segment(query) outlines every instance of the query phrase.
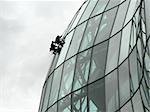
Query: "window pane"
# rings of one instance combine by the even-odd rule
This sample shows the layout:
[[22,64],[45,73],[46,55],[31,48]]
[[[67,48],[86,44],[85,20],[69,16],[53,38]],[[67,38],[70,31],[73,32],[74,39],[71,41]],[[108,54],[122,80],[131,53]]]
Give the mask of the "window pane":
[[89,3],[87,7],[80,20],[78,24],[82,23],[84,21],[89,18],[90,14],[92,13],[93,9],[94,8],[96,3],[97,3],[97,0],[89,0]]
[[122,34],[121,43],[120,54],[119,65],[126,57],[127,59],[127,57],[129,53],[129,43],[130,39],[131,27],[131,21],[123,30]]
[[63,73],[61,85],[59,96],[59,99],[70,93],[71,91],[73,79],[75,66],[76,56],[72,58],[65,62]]
[[65,39],[65,43],[63,47],[59,56],[58,63],[57,61],[57,66],[55,67],[59,66],[62,62],[64,62],[66,54],[68,50],[67,50],[70,44],[70,42],[72,38],[73,32],[75,31],[73,31],[68,35],[67,35]]
[[91,62],[90,74],[89,79],[89,83],[95,81],[97,79],[102,77],[103,76],[104,76],[105,65],[106,61],[106,57],[107,51],[108,41],[105,42],[94,47],[93,50]]
[[133,98],[133,103],[134,111],[137,112],[144,112],[141,99],[140,92],[138,90],[137,92]]
[[88,98],[89,108],[90,112],[106,112],[105,105],[105,80],[103,79],[100,80],[88,86]]
[[70,29],[70,30],[76,27],[78,22],[81,17],[81,16],[83,13],[86,7],[87,7],[88,1],[82,6],[82,7],[78,13],[78,14]]
[[110,0],[108,6],[106,7],[106,11],[107,10],[115,6],[116,6],[123,1],[126,1],[124,0]]
[[43,105],[44,101],[43,103],[44,99],[44,96],[46,84],[45,86],[44,84],[43,88],[41,98],[39,110],[38,112],[42,112]]
[[62,64],[60,67],[55,70],[53,78],[52,86],[51,93],[49,101],[49,106],[50,106],[57,100],[59,87],[60,85],[60,81],[62,73]]
[[129,86],[130,88],[129,81],[129,71],[128,64],[128,60],[127,60],[120,66],[119,71],[119,84],[120,98],[120,106],[122,106],[130,97],[130,90]]
[[98,14],[103,12],[108,2],[108,0],[99,0],[95,8],[94,7],[94,11],[92,13],[91,17]]
[[108,51],[107,62],[105,75],[106,74],[108,73],[117,67],[118,58],[119,50],[120,42],[121,32],[119,33],[113,37],[109,40],[109,46]]
[[126,18],[124,26],[131,18],[132,18],[135,11],[135,7],[138,0],[130,0],[130,4]]
[[81,42],[80,50],[78,51],[81,51],[92,46],[93,44],[93,42],[94,40],[98,29],[99,23],[101,19],[101,15],[98,16],[93,18],[88,21],[88,25],[87,26],[84,34],[83,39]]
[[44,95],[44,99],[42,111],[44,112],[47,108],[48,104],[50,91],[51,87],[51,82],[52,84],[51,80],[52,82],[52,74],[48,79],[46,85],[46,90]]
[[[123,106],[123,108],[121,109],[121,112],[134,112],[132,109],[132,106],[131,106],[131,101],[129,101],[127,104]],[[136,112],[136,111],[135,112]]]
[[91,49],[88,50],[83,52],[79,54],[78,55],[76,68],[75,73],[73,85],[73,90],[75,90],[87,84],[88,77],[89,73],[90,62],[91,54]]
[[115,8],[111,10],[104,13],[103,16],[100,26],[97,37],[96,38],[95,44],[96,44],[105,40],[109,38],[113,24],[115,17],[117,9],[118,8]]
[[81,89],[72,94],[72,112],[87,112],[87,87],[85,87]]
[[86,24],[87,22],[79,26],[75,29],[75,34],[74,32],[73,38],[71,42],[71,44],[69,48],[69,50],[67,55],[67,59],[77,53],[77,52],[79,48],[80,43],[83,35],[83,33],[85,29]]
[[58,112],[71,112],[71,95],[70,95],[68,96],[67,96],[59,101],[58,104]]
[[[115,34],[117,32],[122,29],[125,17],[128,7],[130,0],[126,0],[124,3],[119,6],[118,12],[116,18],[115,23],[113,27],[113,29],[111,35]],[[112,1],[113,0],[111,0],[111,1]]]
[[48,76],[52,73],[57,63],[58,58],[58,54],[57,54],[53,57],[53,61],[49,70]]
[[105,77],[105,87],[106,101],[106,112],[114,112],[119,108],[118,104],[119,106],[118,99],[118,83],[117,74],[117,70],[113,71],[112,73]]
[[57,112],[57,104],[56,104],[54,105],[50,108],[49,107],[48,111],[45,112]]
[[132,53],[129,58],[130,62],[130,71],[133,84],[133,87],[135,91],[138,87],[139,86],[138,81],[138,76],[137,65],[137,61],[136,48],[132,51]]

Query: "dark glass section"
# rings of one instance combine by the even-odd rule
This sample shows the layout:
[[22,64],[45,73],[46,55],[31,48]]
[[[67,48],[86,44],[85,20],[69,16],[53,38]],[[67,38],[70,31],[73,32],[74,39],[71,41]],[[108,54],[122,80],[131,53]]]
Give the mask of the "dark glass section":
[[90,112],[106,112],[105,105],[105,80],[103,79],[100,80],[88,86],[88,103],[89,107],[88,107]]
[[91,61],[91,66],[90,70],[89,83],[90,83],[104,76],[105,67],[106,61],[106,57],[107,51],[108,41],[105,42],[101,44],[98,44],[100,45],[94,47],[93,50]]

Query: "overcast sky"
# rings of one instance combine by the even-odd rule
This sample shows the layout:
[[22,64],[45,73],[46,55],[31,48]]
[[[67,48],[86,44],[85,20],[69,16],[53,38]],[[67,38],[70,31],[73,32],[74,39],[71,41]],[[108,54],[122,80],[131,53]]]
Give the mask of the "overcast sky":
[[49,67],[52,55],[49,52],[50,42],[55,39],[52,38],[56,37],[59,33],[61,35],[69,23],[73,16],[84,0],[71,0],[63,1],[65,0],[45,1],[46,2],[40,1],[18,1],[14,2],[6,1],[0,1],[0,112],[37,112],[38,110],[41,93],[42,87]]

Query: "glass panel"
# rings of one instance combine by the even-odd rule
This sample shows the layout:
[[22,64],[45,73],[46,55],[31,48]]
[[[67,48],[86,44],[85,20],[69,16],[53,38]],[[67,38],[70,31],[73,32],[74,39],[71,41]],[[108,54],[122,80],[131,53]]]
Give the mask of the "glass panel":
[[149,104],[150,100],[149,101],[150,98],[147,85],[146,86],[145,80],[142,80],[142,86],[145,96],[145,97]]
[[127,24],[128,21],[132,18],[135,11],[135,7],[137,2],[137,0],[130,0],[130,4],[126,18],[124,26],[126,24]]
[[119,50],[120,42],[121,32],[119,33],[113,37],[109,40],[109,46],[108,51],[107,62],[105,75],[106,74],[108,73],[117,67],[118,58]]
[[146,9],[145,7],[146,12],[145,10],[146,16],[146,26],[147,28],[146,27],[147,31],[147,35],[150,35],[150,11],[149,13],[150,9],[150,6],[149,8],[150,1],[148,0],[145,1],[145,5]]
[[97,37],[96,38],[95,44],[96,44],[105,40],[109,38],[113,24],[115,17],[117,9],[118,8],[115,8],[111,10],[104,13],[102,19],[98,33]]
[[127,60],[120,66],[119,71],[119,84],[120,98],[120,106],[122,106],[130,97],[130,90],[129,86],[130,88],[129,81],[129,71],[128,64],[128,60]]
[[145,52],[145,60],[144,58],[145,62],[145,65],[146,69],[150,71],[150,57],[147,52],[146,54]]
[[91,19],[88,21],[88,25],[87,26],[84,34],[83,39],[81,42],[80,50],[78,51],[81,51],[92,46],[93,44],[93,42],[97,33],[98,28],[100,20],[101,20],[101,15],[96,17],[95,17]]
[[[116,17],[115,21],[111,35],[111,36],[115,34],[117,32],[122,29],[125,18],[125,17],[129,3],[130,0],[126,0],[126,2],[125,2],[119,6],[118,12]],[[110,0],[112,1],[114,0]],[[117,0],[115,0],[115,1],[116,1]]]
[[86,84],[87,84],[88,77],[89,73],[90,62],[91,54],[91,49],[88,50],[83,52],[79,54],[78,55],[76,68],[75,73],[73,85],[73,90],[75,90],[85,85]]
[[84,21],[89,18],[90,14],[92,13],[93,9],[95,6],[97,2],[97,0],[89,0],[89,3],[81,18],[78,24],[82,23]]
[[[135,91],[136,89],[137,89],[139,84],[138,83],[138,77],[137,64],[137,60],[136,51],[136,47],[132,52],[132,53],[129,58],[130,62],[130,71],[133,84],[133,87]],[[133,91],[133,92],[134,92],[134,91]]]
[[66,61],[64,67],[63,73],[61,86],[59,95],[59,99],[70,93],[71,91],[73,79],[75,66],[76,56]]
[[63,65],[60,66],[60,67],[55,70],[53,78],[52,86],[50,98],[49,102],[49,106],[50,106],[57,100],[58,94],[60,83],[62,72],[62,67]]
[[82,15],[84,11],[87,6],[87,4],[90,2],[87,1],[81,8],[77,16],[70,29],[70,30],[76,27],[78,22],[81,17],[81,15]]
[[149,102],[150,102],[149,99],[147,100],[144,88],[141,86],[140,90],[141,92],[142,100],[145,106],[146,107],[150,109]]
[[134,24],[132,26],[131,33],[130,44],[130,48],[133,49],[134,45],[135,47],[137,37],[136,33],[136,29]]
[[[121,108],[121,112],[134,112],[132,109],[132,106],[131,106],[131,101],[129,101],[127,104],[123,106],[123,108]],[[135,112],[136,112],[136,111]]]
[[97,4],[96,3],[96,8],[95,6],[93,13],[92,11],[91,17],[95,15],[99,14],[103,12],[108,2],[108,0],[99,0]]
[[47,108],[48,104],[50,91],[51,87],[52,79],[52,74],[48,79],[46,85],[46,90],[44,95],[44,99],[42,111],[44,112]]
[[108,41],[105,42],[94,47],[93,50],[91,62],[91,66],[90,71],[91,69],[89,79],[89,83],[95,81],[95,80],[100,78],[104,76],[105,65],[106,61],[106,57],[107,51]]
[[64,32],[63,31],[62,38],[66,38],[65,37],[69,32],[70,31],[71,31],[72,26],[77,17],[79,12],[81,11],[79,9],[75,14],[71,21]]
[[49,110],[45,112],[57,112],[57,104],[54,105],[48,109]]
[[59,101],[58,104],[58,112],[71,112],[71,95],[70,95],[68,96],[67,96]]
[[43,88],[41,98],[40,104],[38,112],[42,112],[43,104],[44,96],[46,84],[45,86],[44,84]]
[[127,1],[125,0],[110,0],[108,6],[106,7],[106,11],[107,10],[118,5],[124,1]]
[[72,38],[72,36],[74,31],[73,31],[68,35],[67,35],[65,39],[65,43],[63,47],[59,56],[58,63],[57,61],[57,66],[55,67],[57,67],[63,62],[64,62],[66,55],[66,54],[68,50],[69,44],[70,46],[70,42]]
[[52,62],[50,70],[49,69],[50,73],[47,75],[50,75],[53,71],[54,70],[57,63],[58,58],[58,54],[56,54],[53,59],[53,62]]
[[112,73],[105,77],[105,87],[106,101],[106,112],[114,112],[119,108],[118,103],[118,83],[117,74],[117,70],[113,71]]
[[133,103],[134,111],[137,112],[144,112],[141,99],[140,92],[138,90],[137,92],[133,98]]
[[102,79],[88,86],[88,96],[89,110],[91,112],[106,112],[105,105],[105,79]]
[[72,112],[87,112],[87,87],[85,87],[81,89],[72,94]]
[[138,39],[137,44],[137,48],[140,59],[140,60],[143,64],[142,50],[143,52],[142,48],[143,49],[141,45],[141,41],[142,40]]
[[83,33],[85,29],[86,23],[85,23],[81,25],[76,28],[75,33],[73,36],[73,38],[71,42],[71,44],[69,48],[68,54],[67,55],[67,59],[77,53],[79,47],[82,37]]
[[127,57],[129,53],[129,43],[130,39],[131,27],[131,22],[123,29],[121,41],[121,45],[120,48],[121,46],[120,50],[120,54],[119,65],[126,57],[127,59]]

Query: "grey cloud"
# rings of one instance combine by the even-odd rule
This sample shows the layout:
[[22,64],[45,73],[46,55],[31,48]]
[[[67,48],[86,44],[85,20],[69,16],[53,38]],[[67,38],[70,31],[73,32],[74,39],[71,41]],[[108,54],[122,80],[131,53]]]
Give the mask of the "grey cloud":
[[50,2],[46,1],[44,2],[40,1],[35,3],[36,4],[35,7],[35,12],[37,16],[50,17],[48,18],[57,17],[61,18],[64,14],[64,11],[69,11],[69,10],[64,10],[66,9],[70,9],[70,12],[71,10],[72,12],[74,8],[74,12],[79,8],[79,5],[75,3],[78,3],[74,1],[52,1]]
[[22,24],[21,21],[16,20],[18,19],[8,19],[0,18],[0,28],[1,38],[5,36],[6,35],[14,33],[20,33],[25,29],[25,25]]
[[[66,28],[69,21],[66,22],[66,18],[70,19],[72,17],[68,14],[73,13],[69,11],[76,11],[75,6],[75,2],[60,2],[31,2],[27,3],[23,2],[22,3],[14,2],[0,2],[0,100],[1,98],[0,105],[0,110],[8,110],[11,112],[14,110],[17,110],[14,112],[24,112],[26,109],[29,112],[33,112],[37,111],[40,99],[41,90],[50,64],[51,59],[51,55],[49,53],[49,43],[55,35],[64,30],[64,26]],[[20,8],[25,8],[22,10],[24,14],[19,13]],[[67,17],[64,14],[66,11],[69,16]],[[76,6],[76,9],[80,4],[79,2]]]

